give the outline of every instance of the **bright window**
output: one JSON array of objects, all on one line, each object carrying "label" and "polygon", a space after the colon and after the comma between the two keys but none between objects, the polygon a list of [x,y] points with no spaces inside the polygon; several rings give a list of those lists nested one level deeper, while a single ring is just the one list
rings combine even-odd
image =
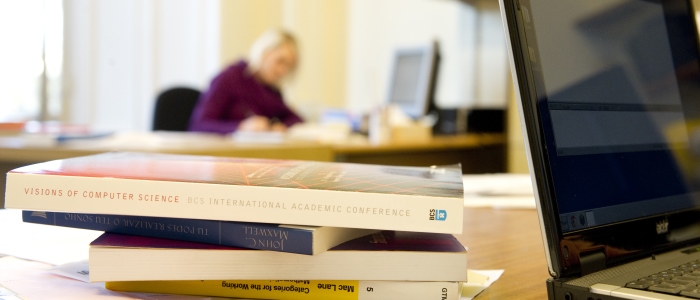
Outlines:
[{"label": "bright window", "polygon": [[0,97],[0,121],[50,120],[59,118],[61,111],[61,82],[63,47],[63,20],[62,1],[48,0],[16,0],[14,1],[0,1],[0,39],[3,45],[0,49],[0,89],[3,93]]}]

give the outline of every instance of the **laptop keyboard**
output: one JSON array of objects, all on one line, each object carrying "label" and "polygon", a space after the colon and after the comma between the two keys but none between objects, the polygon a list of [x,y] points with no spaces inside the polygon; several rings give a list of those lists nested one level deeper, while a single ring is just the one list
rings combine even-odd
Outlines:
[{"label": "laptop keyboard", "polygon": [[700,259],[689,263],[683,264],[677,267],[662,271],[626,284],[627,288],[637,289],[677,295],[700,299]]}]

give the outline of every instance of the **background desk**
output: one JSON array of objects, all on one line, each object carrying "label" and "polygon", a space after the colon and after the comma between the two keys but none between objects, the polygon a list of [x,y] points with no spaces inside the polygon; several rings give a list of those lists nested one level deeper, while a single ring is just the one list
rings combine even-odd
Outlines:
[{"label": "background desk", "polygon": [[330,147],[313,142],[298,141],[281,143],[237,143],[230,139],[218,135],[172,132],[154,132],[132,133],[125,132],[103,138],[72,141],[64,144],[54,145],[41,145],[16,137],[6,137],[0,138],[0,163],[28,164],[51,160],[94,154],[110,151],[132,151],[219,156],[306,160],[333,161],[333,156]]},{"label": "background desk", "polygon": [[506,138],[504,134],[465,134],[463,135],[435,136],[428,142],[408,142],[388,144],[372,145],[366,141],[342,143],[331,145],[335,161],[359,163],[415,166],[446,165],[461,162],[464,174],[493,173],[501,173],[506,171]]}]

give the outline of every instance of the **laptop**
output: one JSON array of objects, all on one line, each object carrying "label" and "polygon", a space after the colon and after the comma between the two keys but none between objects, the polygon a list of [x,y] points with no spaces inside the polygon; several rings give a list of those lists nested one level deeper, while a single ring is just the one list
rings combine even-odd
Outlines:
[{"label": "laptop", "polygon": [[549,298],[571,300],[608,299],[700,299],[700,120],[700,70],[695,10],[689,0],[607,0],[603,1],[557,0],[501,0],[501,11],[506,29],[512,69],[540,221],[551,278],[546,283]]}]

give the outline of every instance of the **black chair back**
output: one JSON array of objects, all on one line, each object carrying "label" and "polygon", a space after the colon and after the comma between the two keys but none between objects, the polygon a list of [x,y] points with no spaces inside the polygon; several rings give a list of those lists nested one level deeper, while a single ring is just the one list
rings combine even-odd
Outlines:
[{"label": "black chair back", "polygon": [[187,131],[192,112],[200,96],[201,92],[195,89],[184,87],[174,87],[164,91],[157,97],[154,110],[154,114],[152,128],[153,130],[174,131]]}]

